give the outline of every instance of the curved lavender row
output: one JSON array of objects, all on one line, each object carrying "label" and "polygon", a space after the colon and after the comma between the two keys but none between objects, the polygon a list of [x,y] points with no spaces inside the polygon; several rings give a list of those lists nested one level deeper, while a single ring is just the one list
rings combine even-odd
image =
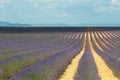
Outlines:
[{"label": "curved lavender row", "polygon": [[[27,53],[32,53],[36,52],[36,50],[32,50],[28,51],[25,49],[24,48],[25,51],[18,52],[14,51],[7,53],[1,53],[0,55],[1,59],[8,58],[13,56],[14,58],[14,56],[19,54],[20,55],[29,54]],[[61,46],[56,47],[58,46],[50,46],[49,45],[50,49],[54,47],[57,48],[58,48],[62,47],[63,49],[63,47],[64,46],[66,46],[64,48],[67,47],[69,46],[67,46],[63,45],[63,46]],[[71,41],[71,40],[67,41],[65,42],[68,43]],[[44,47],[38,47],[40,48],[44,48],[45,46],[44,44]],[[41,46],[40,44],[39,46]],[[47,46],[48,46],[48,45],[47,44]],[[38,50],[37,49],[37,51],[38,51]],[[13,54],[10,54],[11,53]]]},{"label": "curved lavender row", "polygon": [[[60,47],[64,47],[65,44],[68,44],[68,42],[69,40],[75,40],[75,39],[69,39],[69,38],[67,38],[70,35],[74,33],[67,32],[67,37],[65,37],[65,35],[62,37],[62,39],[60,37],[59,40],[60,42],[57,43],[59,47],[60,46]],[[65,40],[63,40],[65,38]],[[68,45],[66,47],[68,47]],[[66,42],[67,39],[67,42]],[[64,37],[64,38],[63,37]],[[61,41],[62,41],[62,42]]]},{"label": "curved lavender row", "polygon": [[[43,49],[45,48],[41,47],[40,49],[32,49],[34,50],[27,49],[15,50],[4,53],[0,53],[0,58],[1,56],[0,60],[5,58],[9,58],[13,56],[20,55],[28,54],[31,53],[42,50]],[[55,46],[55,48],[59,48],[57,47]],[[52,47],[48,48],[51,49],[51,48]],[[47,49],[47,48],[46,47],[46,49]]]},{"label": "curved lavender row", "polygon": [[[61,46],[63,45],[68,43],[64,42],[60,45],[58,46]],[[81,35],[80,33],[79,38]],[[70,35],[69,33],[68,37]],[[71,34],[72,34],[72,33],[71,32]],[[74,40],[74,39],[73,38],[73,40]]]},{"label": "curved lavender row", "polygon": [[62,71],[64,71],[64,70],[71,61],[73,58],[74,57],[77,55],[82,47],[83,40],[83,38],[81,42],[80,40],[79,46],[65,51],[61,52],[50,57],[40,62],[39,62],[32,66],[28,68],[23,70],[19,73],[18,73],[12,78],[9,80],[26,80],[33,79],[33,78],[37,80],[57,80],[57,78],[58,78],[61,73],[62,75]]},{"label": "curved lavender row", "polygon": [[[33,56],[34,54],[42,53],[43,52],[43,50],[40,49],[40,50],[37,50],[37,51],[36,50],[32,52],[30,52],[27,54],[26,52],[25,54],[22,55],[18,55],[11,57],[11,58],[15,58],[16,56],[24,56],[24,57],[27,57],[27,56]],[[51,52],[52,50],[55,50],[55,49],[61,49],[62,50],[63,48],[56,47],[56,46],[55,47],[53,46],[47,49],[44,49],[44,52],[47,52],[50,51]],[[75,43],[75,40],[72,40],[72,41],[70,40],[71,42],[70,42],[71,44],[74,44]],[[72,46],[70,46],[69,47],[67,46],[67,48],[71,48]],[[69,43],[69,41],[65,43]],[[8,61],[10,58],[8,58]],[[66,44],[67,45],[67,44]],[[63,47],[63,46],[62,46]],[[66,47],[66,46],[65,47]],[[65,48],[66,49],[66,48]],[[42,51],[42,52],[41,52]],[[3,60],[4,61],[4,60]]]},{"label": "curved lavender row", "polygon": [[9,53],[0,53],[0,61],[6,59],[6,58],[10,58],[16,56],[18,56],[19,54],[19,56],[22,55],[23,55],[31,53],[38,51],[41,51],[43,49],[33,50],[28,49],[30,50],[24,49],[17,51],[12,51],[14,52],[10,51]]},{"label": "curved lavender row", "polygon": [[[23,46],[24,47],[29,49],[31,49],[31,47],[30,46],[34,46],[34,47],[32,47],[32,48],[41,48],[38,46],[39,43],[37,42],[37,44],[36,45],[34,45],[30,43],[30,44],[29,43],[27,44],[25,43],[25,44],[22,43],[22,44],[20,43],[18,44],[18,43],[14,42],[13,43],[10,43],[8,44],[6,42],[4,44],[2,43],[4,45],[6,44],[7,46],[12,46],[13,45],[13,46],[15,46],[20,48],[20,45],[21,45],[21,47]],[[54,44],[58,44],[58,43],[61,44],[61,42],[58,42],[62,40],[64,41],[67,41],[63,39],[61,36],[61,39],[58,39],[58,37],[57,38],[55,38],[55,41]],[[42,46],[41,46],[41,44],[40,45],[41,47],[46,47],[45,44],[42,44]],[[49,49],[49,47],[52,47],[47,44],[46,44]],[[50,43],[53,45],[51,41]],[[14,52],[13,50],[12,52]],[[9,45],[12,44],[12,45]],[[15,50],[15,51],[17,51]],[[56,39],[57,39],[57,40]],[[56,43],[57,42],[57,43]],[[37,45],[37,46],[36,45]],[[37,46],[38,46],[38,47]]]},{"label": "curved lavender row", "polygon": [[[119,38],[119,34],[118,33],[117,34],[115,34],[117,31],[111,31],[111,32],[116,38]],[[117,34],[118,34],[118,35]]]},{"label": "curved lavender row", "polygon": [[[109,54],[109,55],[113,55],[110,57],[118,57],[119,59],[120,56],[119,51],[117,51],[113,49],[110,49],[113,51],[107,50],[109,49],[104,48],[104,46],[100,44],[101,43],[97,41],[96,36],[95,38],[96,40],[99,45],[104,51],[105,52]],[[90,40],[94,41],[92,39]],[[94,43],[95,42],[93,42],[93,43]],[[103,41],[103,43],[104,43],[104,42]],[[110,47],[110,46],[109,45],[109,47]]]},{"label": "curved lavender row", "polygon": [[[1,76],[6,77],[12,75],[17,71],[19,70],[17,69],[21,70],[20,69],[26,68],[26,67],[31,65],[32,64],[33,64],[38,61],[42,60],[47,57],[57,53],[59,51],[49,51],[49,52],[45,50],[41,51],[42,52],[39,51],[35,53],[33,53],[29,54],[31,53],[23,55],[18,55],[11,58],[5,59],[1,61],[0,62],[0,70],[2,70],[1,75],[0,73],[0,78]],[[7,70],[5,69],[9,66],[12,67],[8,69],[11,69],[13,71]],[[11,75],[10,73],[11,71]]]},{"label": "curved lavender row", "polygon": [[[116,58],[114,57],[115,53],[111,53],[107,50],[103,51],[105,52],[100,51],[93,41],[91,42],[93,42],[93,46],[95,50],[98,54],[99,55],[102,57],[111,70],[112,70],[116,77],[120,78],[120,61]],[[91,40],[92,40],[92,39],[91,38]],[[102,46],[101,45],[101,47],[102,47]]]},{"label": "curved lavender row", "polygon": [[[11,52],[7,53],[1,53],[0,55],[0,59],[9,58],[13,56],[13,57],[17,55],[18,57],[18,53],[20,55],[28,54],[29,53],[33,53],[37,51],[35,50],[30,50],[30,48],[27,52],[27,49],[23,49],[22,51],[18,50],[17,51],[15,50]],[[64,45],[63,45],[64,46],[54,46],[49,46],[48,49],[51,49],[53,47],[57,48],[56,49],[61,47],[64,48],[62,47],[65,46],[63,47],[68,47]],[[47,49],[45,46],[46,45],[40,45],[38,46],[37,44],[38,48],[46,48]],[[67,42],[65,43],[69,43],[70,39],[69,41],[64,40]],[[36,50],[38,51],[40,49]],[[47,44],[47,46],[48,46],[48,45]],[[28,48],[28,47],[27,46],[27,48]],[[19,51],[20,51],[20,52],[19,53]],[[13,54],[10,54],[11,53]]]},{"label": "curved lavender row", "polygon": [[[12,47],[20,48],[20,47],[23,48],[24,47],[24,48],[28,48],[28,49],[37,48],[36,46],[38,46],[40,42],[40,45],[41,45],[40,41],[45,41],[44,38],[39,38],[39,35],[35,35],[34,33],[32,39],[30,35],[32,35],[32,34],[28,35],[26,37],[24,37],[25,36],[20,34],[20,35],[16,36],[15,34],[14,36],[11,36],[12,34],[10,34],[11,37],[8,36],[9,34],[6,35],[6,37],[3,36],[3,38],[1,42],[1,39],[0,39],[1,46],[3,44],[5,47],[8,47],[10,49]],[[57,35],[59,35],[59,34],[56,35],[55,33],[54,36],[57,36],[55,39],[57,39],[60,40],[58,39],[59,36],[57,36]],[[49,46],[48,43],[46,47],[51,47]],[[31,46],[34,46],[34,47],[31,47]],[[0,36],[2,36],[1,34]],[[35,37],[37,37],[37,39]],[[49,42],[49,40],[47,42]],[[21,38],[19,39],[19,38]],[[46,38],[45,38],[47,40]],[[38,43],[36,44],[36,43]],[[41,35],[41,34],[40,34]],[[53,34],[52,34],[53,35]],[[35,36],[34,35],[35,35]],[[44,37],[44,36],[43,36]],[[12,38],[11,38],[12,37]],[[29,39],[30,38],[30,39]],[[49,38],[48,38],[49,39]],[[54,39],[54,38],[53,39]],[[50,42],[51,43],[51,42]],[[58,42],[59,43],[59,42]],[[44,44],[45,45],[45,44]],[[38,47],[39,48],[39,47]],[[15,50],[16,51],[16,50]],[[12,51],[13,52],[13,51]]]},{"label": "curved lavender row", "polygon": [[[100,36],[98,36],[99,37],[99,39],[97,37],[94,32],[94,33],[95,36],[94,36],[96,40],[97,43],[99,43],[99,46],[102,46],[102,49],[105,51],[107,50],[108,52],[110,52],[110,50],[104,46],[102,43],[104,43],[104,41],[100,38]],[[98,35],[98,34],[97,34]]]},{"label": "curved lavender row", "polygon": [[[117,37],[113,40],[117,41],[115,42],[118,43],[119,46],[119,43],[120,37]],[[112,33],[111,32],[111,34],[112,34]]]},{"label": "curved lavender row", "polygon": [[[22,69],[27,67],[33,64],[46,58],[49,56],[51,56],[57,54],[62,50],[63,51],[65,51],[69,49],[70,50],[72,50],[70,49],[74,47],[77,45],[73,45],[77,43],[76,42],[78,41],[74,40],[72,41],[72,45],[68,47],[63,49],[62,47],[60,50],[55,50],[54,51],[54,47],[53,50],[49,51],[51,50],[43,50],[43,52],[36,51],[38,52],[34,53],[31,53],[19,56],[15,56],[11,58],[6,59],[1,61],[0,63],[1,67],[0,65],[1,70],[3,70],[3,71],[0,76],[4,79],[5,78],[6,80],[7,76],[8,78],[13,76],[11,75],[15,75],[13,74],[21,70]],[[10,66],[12,68],[8,68],[10,69],[6,71],[6,68]]]},{"label": "curved lavender row", "polygon": [[[108,35],[104,34],[105,35],[107,36],[107,38],[106,38],[103,36],[106,41],[107,41],[116,47],[115,47],[120,48],[120,46],[118,45],[118,43],[115,41],[116,38],[114,38],[110,34],[109,32],[107,32]],[[112,49],[119,50],[114,48]],[[108,35],[110,36],[109,38]],[[111,36],[112,38],[110,38]],[[103,34],[102,34],[103,35]]]},{"label": "curved lavender row", "polygon": [[[115,36],[114,37],[110,39],[113,39],[111,40],[115,42],[115,44],[117,44],[118,46],[120,37],[116,37],[113,33],[109,32],[110,37],[111,36]],[[117,41],[117,39],[118,39],[118,40]]]},{"label": "curved lavender row", "polygon": [[119,33],[115,35],[115,32],[117,31],[112,32],[112,31],[109,33],[115,36],[115,38],[113,38],[115,42],[119,44],[120,37],[117,35],[120,34],[120,31]]},{"label": "curved lavender row", "polygon": [[[24,41],[23,43],[19,43],[19,42],[10,42],[8,41],[8,42],[6,42],[4,41],[4,42],[0,42],[2,46],[4,46],[10,48],[10,47],[16,47],[16,48],[36,49],[37,48],[38,49],[39,47],[44,47],[45,44],[42,43],[41,41],[36,41],[36,40],[34,41],[34,39],[33,40],[34,42],[25,43]],[[50,42],[52,44],[53,42],[52,40],[48,40],[49,41],[49,44],[48,43],[46,43],[47,46],[45,46],[49,48],[51,45],[50,45]],[[57,42],[59,39],[56,40]],[[54,43],[56,43],[54,42]],[[35,46],[33,47],[33,46]],[[34,48],[34,47],[36,47]],[[65,40],[65,39],[64,39]],[[14,41],[14,40],[13,41]],[[59,42],[58,42],[59,43]],[[39,45],[39,46],[38,45]]]},{"label": "curved lavender row", "polygon": [[[19,52],[19,54],[17,52],[16,53],[13,52],[12,54],[5,54],[5,53],[3,55],[0,54],[1,56],[0,57],[2,57],[3,60],[4,58],[8,58],[8,57],[11,58],[20,55],[20,56],[28,55],[28,54],[30,55],[31,54],[41,51],[41,50],[38,50],[36,51],[36,50],[30,50],[30,51],[28,51],[26,50],[25,52],[22,51],[22,52]],[[70,47],[69,45],[67,45],[70,41],[66,41],[66,44],[65,45],[62,45],[57,47],[56,46],[52,46],[50,48],[46,50],[46,52],[52,49],[53,47],[55,47],[54,49],[65,48],[69,46]],[[71,43],[73,43],[74,40]],[[8,56],[8,55],[10,55]],[[67,46],[66,45],[67,45]],[[6,56],[7,55],[7,56]],[[4,57],[5,56],[5,57]],[[10,57],[11,56],[11,57]],[[4,60],[3,61],[4,61]]]},{"label": "curved lavender row", "polygon": [[[95,38],[97,42],[98,44],[99,42],[99,44],[105,52],[106,52],[115,56],[116,56],[120,57],[119,51],[114,51],[114,49],[110,46],[108,47],[112,49],[110,50],[106,49],[106,47],[102,45],[96,37],[95,35]],[[105,42],[101,40],[101,42],[105,43]],[[107,46],[108,46],[108,45],[107,44]]]},{"label": "curved lavender row", "polygon": [[[76,40],[74,39],[66,39],[68,40],[64,40],[63,44],[60,39],[60,42],[57,42],[61,44],[58,45],[59,50],[60,48],[63,49],[67,47],[69,47],[75,43],[76,43]],[[79,42],[79,41],[78,40],[78,42]],[[55,48],[56,48],[56,47],[55,46]]]},{"label": "curved lavender row", "polygon": [[101,80],[99,76],[98,77],[98,72],[96,66],[96,65],[91,52],[89,47],[88,40],[86,43],[86,49],[84,54],[79,63],[78,69],[77,72],[74,77],[74,80]]},{"label": "curved lavender row", "polygon": [[100,41],[106,45],[108,47],[107,50],[111,51],[112,49],[112,47],[108,45],[106,41],[102,38],[101,37],[98,32],[99,31],[96,32],[98,36]]},{"label": "curved lavender row", "polygon": [[[43,35],[41,39],[41,36],[39,39],[39,35],[41,35],[41,33],[38,34],[36,35],[37,34],[32,34],[25,36],[23,34],[19,34],[16,36],[17,35],[13,36],[12,35],[12,34],[9,35],[8,33],[5,38],[4,36],[3,39],[0,39],[1,45],[4,44],[2,45],[6,45],[4,46],[9,48],[13,46],[14,47],[19,47],[17,48],[24,47],[28,47],[30,49],[31,44],[33,46],[35,46],[35,44],[38,45],[39,43],[39,42],[43,41],[41,42],[47,41],[45,42],[50,42],[51,43],[50,39],[51,41],[52,39],[46,37],[46,39]],[[62,35],[60,33],[58,34],[53,34],[50,33],[48,36],[50,37],[54,39],[58,39],[59,41],[59,35]],[[52,35],[50,36],[49,36],[50,34]],[[10,36],[12,37],[9,37]]]},{"label": "curved lavender row", "polygon": [[120,31],[116,31],[114,32],[119,38],[120,36]]},{"label": "curved lavender row", "polygon": [[[65,39],[62,37],[59,38],[59,36],[56,37],[52,39],[47,40],[48,43],[46,43],[47,46],[44,46],[45,44],[42,44],[40,43],[41,41],[45,41],[44,39],[41,38],[41,39],[39,40],[39,38],[37,39],[37,41],[36,40],[34,40],[34,38],[32,39],[33,41],[30,41],[24,44],[24,42],[22,42],[22,44],[21,43],[19,43],[20,45],[18,46],[18,42],[17,43],[16,42],[12,42],[13,46],[16,46],[17,47],[17,46],[20,47],[20,45],[22,45],[21,47],[25,47],[25,48],[31,49],[30,46],[34,46],[34,47],[32,47],[33,48],[35,47],[36,48],[37,45],[39,49],[39,46],[41,46],[41,45],[45,47],[48,47],[48,48],[52,46],[48,45],[49,42],[51,44],[53,45],[53,43],[56,44],[57,41],[57,44],[59,43],[60,45],[62,41],[65,41]],[[6,42],[3,45],[8,44]],[[52,40],[55,40],[55,42],[52,41]],[[59,42],[60,40],[61,42]],[[10,42],[9,44],[11,44]],[[39,45],[39,43],[41,44]],[[36,43],[38,43],[36,44]],[[55,35],[55,34],[54,34]],[[11,45],[10,45],[11,46]],[[39,45],[39,46],[38,46]]]},{"label": "curved lavender row", "polygon": [[[111,48],[113,52],[113,50],[117,51],[115,50],[120,51],[117,49],[119,48],[114,45],[116,44],[114,44],[109,40],[111,40],[107,35],[107,38],[104,37],[102,33],[101,35],[102,35],[104,40],[107,41],[107,46],[109,46],[110,50]],[[104,35],[105,35],[105,34],[104,33]]]},{"label": "curved lavender row", "polygon": [[[12,51],[24,49],[25,48],[16,48],[4,46],[0,45],[0,53],[6,53],[10,51]],[[1,41],[0,43],[1,45]],[[4,44],[3,42],[2,44]]]},{"label": "curved lavender row", "polygon": [[120,46],[119,43],[116,43],[114,37],[113,39],[111,38],[112,39],[109,38],[105,40],[108,42],[111,42],[112,46],[112,51],[109,52],[111,53],[116,57],[120,59],[120,49],[119,51]]},{"label": "curved lavender row", "polygon": [[72,40],[72,42],[68,43],[72,45],[70,46],[65,48],[57,48],[59,49],[52,47],[49,49],[45,49],[32,52],[25,54],[21,55],[17,55],[9,58],[6,58],[0,61],[0,63],[4,63],[11,60],[12,59],[16,59],[20,57],[23,58],[28,58],[32,56],[33,58],[33,56],[41,54],[41,53],[44,54],[50,52],[48,53],[55,52],[55,50],[58,51],[62,51],[67,49],[71,49],[73,47],[71,46],[75,46],[74,45],[76,42],[76,40]]}]

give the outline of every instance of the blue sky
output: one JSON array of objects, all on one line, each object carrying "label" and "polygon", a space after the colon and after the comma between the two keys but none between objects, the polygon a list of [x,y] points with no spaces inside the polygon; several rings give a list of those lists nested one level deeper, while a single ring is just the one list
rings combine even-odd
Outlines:
[{"label": "blue sky", "polygon": [[56,24],[60,23],[65,24],[120,24],[120,0],[0,0],[0,21],[7,21],[13,23],[21,23],[38,24]]}]

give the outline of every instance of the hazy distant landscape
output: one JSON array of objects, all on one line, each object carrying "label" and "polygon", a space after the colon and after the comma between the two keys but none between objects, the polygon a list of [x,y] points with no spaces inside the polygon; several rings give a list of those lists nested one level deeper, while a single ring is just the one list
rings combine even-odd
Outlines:
[{"label": "hazy distant landscape", "polygon": [[111,24],[113,23],[109,24],[111,23],[106,24],[108,23],[100,23],[96,24],[98,23],[94,24],[86,24],[88,23],[84,24],[69,24],[61,23],[47,24],[31,24],[17,23],[13,23],[2,21],[0,21],[0,27],[4,27],[2,26],[7,27],[44,27],[42,26],[46,27],[44,26],[49,27],[68,27],[66,26],[71,27],[69,26],[74,27],[120,27],[120,25],[118,22],[117,24],[115,23]]},{"label": "hazy distant landscape", "polygon": [[33,26],[29,24],[27,24],[15,23],[3,22],[5,21],[1,22],[0,21],[0,26],[9,27],[22,27],[29,26]]}]

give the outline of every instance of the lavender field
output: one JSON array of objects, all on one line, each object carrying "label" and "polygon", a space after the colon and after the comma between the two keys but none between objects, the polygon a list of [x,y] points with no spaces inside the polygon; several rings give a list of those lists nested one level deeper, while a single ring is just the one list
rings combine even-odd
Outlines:
[{"label": "lavender field", "polygon": [[28,32],[24,33],[24,32],[19,33],[13,32],[1,32],[0,35],[0,80],[120,80],[120,30],[103,30],[95,28],[88,28],[85,30],[80,30],[74,31],[76,30],[70,31],[50,31],[44,32],[46,31],[36,32]]}]

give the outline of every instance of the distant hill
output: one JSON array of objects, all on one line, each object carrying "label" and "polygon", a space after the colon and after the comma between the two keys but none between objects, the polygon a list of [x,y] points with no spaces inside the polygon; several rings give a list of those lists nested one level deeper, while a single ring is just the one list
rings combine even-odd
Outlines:
[{"label": "distant hill", "polygon": [[120,24],[102,24],[104,23],[98,24],[67,24],[59,23],[57,24],[31,24],[34,26],[38,26],[36,27],[43,26],[47,26],[52,27],[50,26],[55,27],[63,27],[61,26],[68,27],[66,26],[71,27],[69,26],[74,27],[120,27]]},{"label": "distant hill", "polygon": [[39,26],[37,27],[42,26],[51,26],[49,27],[53,26],[51,27],[59,26],[57,27],[62,26],[70,26],[68,24],[56,23],[54,24],[31,24],[34,26]]},{"label": "distant hill", "polygon": [[12,23],[1,21],[0,24],[0,26],[13,27],[23,27],[26,26],[24,27],[28,26],[32,26],[29,24],[24,24],[16,23]]},{"label": "distant hill", "polygon": [[61,23],[49,24],[45,23],[47,24],[28,24],[16,23],[12,23],[1,21],[0,22],[0,27],[120,27],[120,23],[114,24],[106,24],[100,23],[102,24],[98,23],[100,24],[67,24]]}]

